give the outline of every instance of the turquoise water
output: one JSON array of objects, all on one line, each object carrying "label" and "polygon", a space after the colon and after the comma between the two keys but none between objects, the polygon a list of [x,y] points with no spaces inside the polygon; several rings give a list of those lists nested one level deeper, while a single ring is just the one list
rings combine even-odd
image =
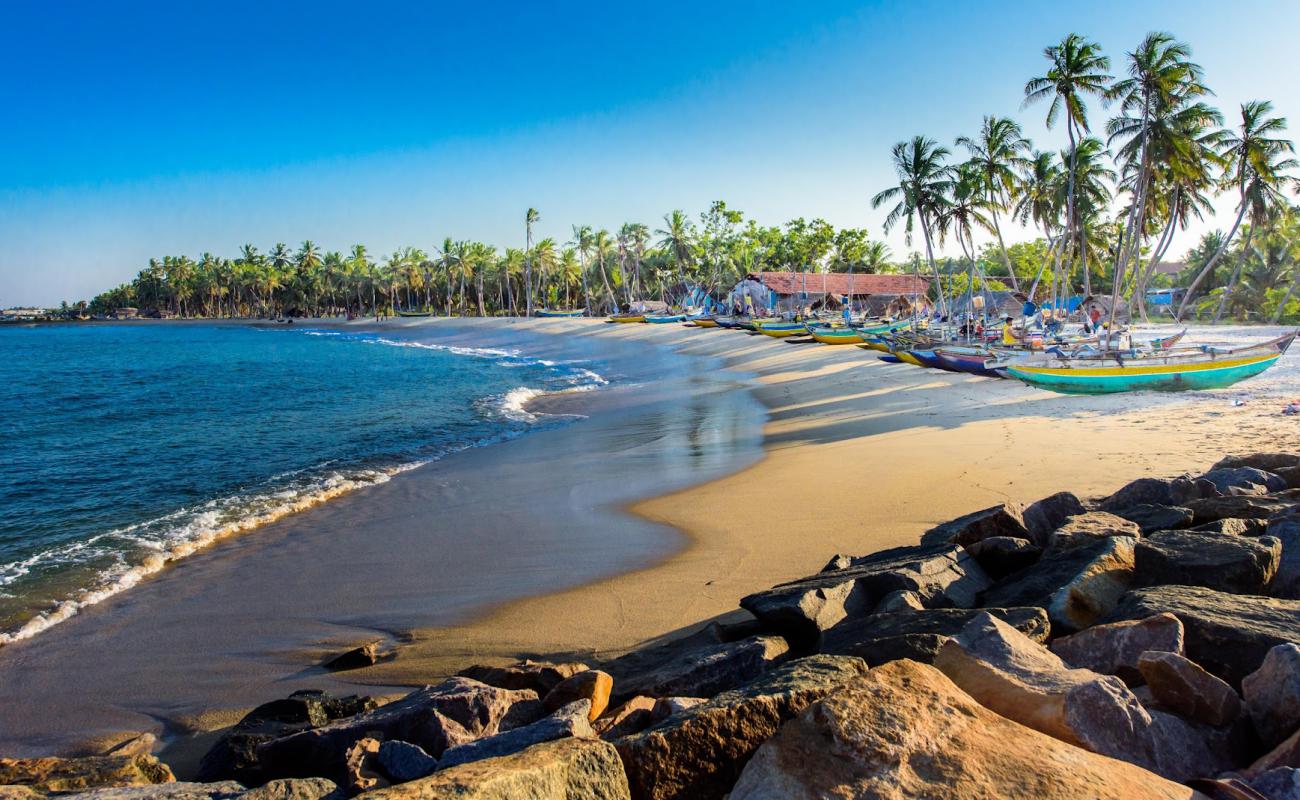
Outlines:
[{"label": "turquoise water", "polygon": [[522,403],[539,392],[587,389],[605,382],[589,363],[551,363],[507,350],[444,347],[372,335],[320,330],[189,324],[113,324],[0,328],[0,428],[5,446],[0,481],[0,643],[34,635],[216,540],[253,530],[259,525],[460,449],[502,440],[559,420],[528,415]]}]

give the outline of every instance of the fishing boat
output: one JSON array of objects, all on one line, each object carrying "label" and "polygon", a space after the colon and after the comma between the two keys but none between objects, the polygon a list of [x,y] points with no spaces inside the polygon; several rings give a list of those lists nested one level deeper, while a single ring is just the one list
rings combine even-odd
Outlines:
[{"label": "fishing boat", "polygon": [[720,326],[716,318],[707,316],[705,317],[701,317],[691,321],[695,327],[706,328],[716,328]]},{"label": "fishing boat", "polygon": [[432,311],[427,311],[397,310],[397,315],[401,317],[428,317],[432,316]]},{"label": "fishing boat", "polygon": [[586,309],[564,310],[559,310],[541,309],[535,312],[535,316],[549,318],[568,318],[581,317],[586,313]]},{"label": "fishing boat", "polygon": [[934,352],[939,366],[950,371],[967,373],[982,376],[999,378],[1004,377],[998,370],[987,366],[991,356],[987,349],[979,346],[955,346],[950,346],[937,348]]},{"label": "fishing boat", "polygon": [[681,322],[686,319],[686,314],[672,314],[670,315],[645,315],[642,321],[653,324],[663,324]]},{"label": "fishing boat", "polygon": [[808,332],[805,323],[781,320],[754,321],[755,330],[761,334],[775,338],[784,338],[797,335],[803,335]]},{"label": "fishing boat", "polygon": [[1140,351],[1108,351],[1086,356],[1054,356],[1005,363],[1006,374],[1030,385],[1068,394],[1097,394],[1136,391],[1174,391],[1221,388],[1259,374],[1276,363],[1292,343],[1298,333],[1291,333],[1266,342],[1240,347],[1225,347],[1206,345],[1145,353]]},{"label": "fishing boat", "polygon": [[628,313],[624,314],[613,314],[607,320],[612,323],[644,323],[648,320],[644,313]]},{"label": "fishing boat", "polygon": [[865,342],[862,336],[856,329],[849,327],[822,327],[809,327],[808,332],[814,340],[823,344],[833,345],[858,344]]}]

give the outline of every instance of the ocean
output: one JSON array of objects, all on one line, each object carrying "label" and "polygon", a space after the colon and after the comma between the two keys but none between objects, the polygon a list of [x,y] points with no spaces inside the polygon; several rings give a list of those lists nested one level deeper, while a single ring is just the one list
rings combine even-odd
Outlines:
[{"label": "ocean", "polygon": [[565,424],[565,417],[537,417],[525,411],[524,403],[539,393],[586,390],[606,383],[595,363],[546,361],[506,349],[443,346],[376,335],[286,326],[144,323],[0,328],[0,427],[5,445],[0,480],[0,644],[31,637],[220,539],[250,532],[261,525],[462,449],[498,442],[541,427]]}]

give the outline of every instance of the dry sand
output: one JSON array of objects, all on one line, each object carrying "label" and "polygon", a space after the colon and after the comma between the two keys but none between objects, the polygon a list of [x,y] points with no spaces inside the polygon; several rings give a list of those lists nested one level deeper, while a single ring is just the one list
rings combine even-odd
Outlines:
[{"label": "dry sand", "polygon": [[740,596],[820,569],[836,553],[862,554],[912,542],[934,524],[1003,500],[1027,502],[1066,488],[1086,497],[1105,494],[1141,475],[1167,476],[1203,469],[1226,452],[1265,450],[1297,442],[1297,419],[1279,415],[1281,398],[1266,395],[1234,407],[1232,391],[1186,395],[1061,396],[1008,381],[959,375],[878,361],[874,353],[850,346],[797,345],[735,331],[646,325],[600,325],[586,320],[540,323],[536,329],[575,335],[636,339],[722,360],[727,366],[753,374],[754,392],[770,413],[764,436],[765,458],[750,468],[710,483],[635,504],[631,512],[684,530],[690,542],[685,549],[648,568],[554,594],[513,602],[465,625],[418,632],[397,660],[355,677],[384,684],[424,682],[474,662],[612,654],[735,611]]}]

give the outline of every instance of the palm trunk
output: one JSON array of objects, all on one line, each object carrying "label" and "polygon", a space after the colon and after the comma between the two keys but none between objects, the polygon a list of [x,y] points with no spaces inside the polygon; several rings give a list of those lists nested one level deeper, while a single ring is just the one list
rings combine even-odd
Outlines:
[{"label": "palm trunk", "polygon": [[928,222],[925,214],[922,211],[919,215],[922,225],[923,236],[926,246],[927,258],[937,282],[938,298],[938,310],[941,317],[947,316],[947,305],[944,293],[943,282],[938,270],[933,254]]},{"label": "palm trunk", "polygon": [[1019,292],[1020,288],[1018,283],[1018,279],[1010,261],[1008,252],[1004,243],[996,208],[991,208],[991,214],[995,232],[1004,264],[1012,283],[1013,290]]},{"label": "palm trunk", "polygon": [[1224,241],[1218,250],[1189,286],[1179,307],[1175,318],[1181,318],[1187,304],[1200,283],[1211,271],[1228,248],[1246,213],[1247,206],[1243,192],[1238,216]]},{"label": "palm trunk", "polygon": [[1174,204],[1171,208],[1170,218],[1153,254],[1146,267],[1138,277],[1129,306],[1131,318],[1133,302],[1136,298],[1141,318],[1144,324],[1149,322],[1146,299],[1146,293],[1149,280],[1157,264],[1171,244],[1177,221],[1177,214],[1178,190],[1175,190]]},{"label": "palm trunk", "polygon": [[1282,316],[1285,311],[1286,307],[1294,293],[1300,283],[1300,274],[1298,274],[1296,279],[1290,284],[1272,319],[1272,324],[1277,325],[1280,321]]},{"label": "palm trunk", "polygon": [[1251,225],[1247,230],[1245,239],[1237,263],[1229,281],[1225,286],[1218,309],[1213,320],[1214,324],[1219,323],[1226,308],[1228,300],[1240,276],[1249,249],[1255,225]]}]

